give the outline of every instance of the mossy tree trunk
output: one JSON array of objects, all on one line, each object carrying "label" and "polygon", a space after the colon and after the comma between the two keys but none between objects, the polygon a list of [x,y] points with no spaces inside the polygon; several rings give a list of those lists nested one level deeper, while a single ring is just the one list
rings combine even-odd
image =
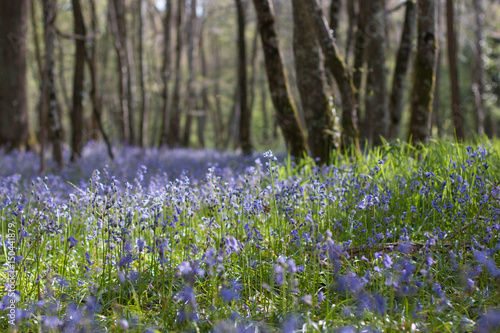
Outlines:
[{"label": "mossy tree trunk", "polygon": [[6,149],[22,148],[27,146],[29,130],[27,107],[27,69],[26,62],[27,48],[28,44],[27,39],[30,5],[31,1],[25,0],[19,0],[15,1],[0,1],[0,46],[0,88],[0,145],[9,147]]},{"label": "mossy tree trunk", "polygon": [[341,143],[342,147],[348,147],[353,145],[359,150],[357,119],[357,106],[354,94],[355,90],[350,72],[339,53],[327,22],[322,13],[321,8],[316,0],[304,0],[309,14],[313,23],[317,36],[325,57],[325,64],[337,82],[341,96],[342,102],[342,119],[341,123],[342,127]]},{"label": "mossy tree trunk", "polygon": [[407,72],[410,56],[412,49],[412,42],[415,32],[416,24],[417,6],[414,0],[407,0],[406,3],[405,16],[404,23],[399,46],[396,58],[396,62],[393,77],[392,90],[390,98],[390,114],[391,118],[390,123],[389,138],[397,138],[399,133],[401,118],[404,106],[404,94],[406,86],[406,80]]},{"label": "mossy tree trunk", "polygon": [[417,50],[414,68],[414,75],[411,105],[411,117],[410,121],[409,134],[412,144],[424,143],[427,142],[430,134],[430,124],[432,109],[433,95],[435,80],[435,72],[437,61],[437,48],[435,10],[435,0],[420,0],[418,4],[418,33]]},{"label": "mossy tree trunk", "polygon": [[329,103],[326,87],[326,82],[324,66],[324,61],[318,41],[304,0],[292,0],[294,27],[294,33],[293,46],[298,89],[300,94],[303,112],[308,133],[308,144],[311,150],[312,157],[319,158],[320,164],[325,164],[329,162],[330,155],[334,148],[334,115],[331,110]]},{"label": "mossy tree trunk", "polygon": [[303,129],[300,123],[295,105],[292,98],[288,83],[282,56],[278,41],[277,29],[275,20],[274,9],[270,0],[253,0],[256,9],[259,27],[264,54],[266,69],[271,96],[272,101],[275,108],[277,121],[282,130],[283,135],[288,148],[291,155],[297,158],[301,158],[309,153]]}]

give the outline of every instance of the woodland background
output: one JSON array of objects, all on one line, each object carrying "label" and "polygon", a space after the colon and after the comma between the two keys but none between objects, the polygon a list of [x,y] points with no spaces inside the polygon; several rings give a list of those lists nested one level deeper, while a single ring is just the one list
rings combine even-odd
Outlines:
[{"label": "woodland background", "polygon": [[500,2],[493,0],[428,0],[410,1],[388,0],[325,1],[307,0],[165,0],[70,0],[8,0],[0,2],[0,145],[8,149],[33,149],[40,152],[42,171],[46,156],[52,156],[62,168],[66,162],[63,152],[68,151],[76,161],[87,141],[106,140],[112,157],[112,145],[120,143],[144,147],[153,146],[212,148],[223,150],[241,149],[244,154],[286,146],[294,156],[309,154],[326,164],[332,150],[383,144],[385,140],[404,139],[416,143],[438,138],[460,140],[477,136],[497,137],[500,112],[499,56],[500,52]]}]

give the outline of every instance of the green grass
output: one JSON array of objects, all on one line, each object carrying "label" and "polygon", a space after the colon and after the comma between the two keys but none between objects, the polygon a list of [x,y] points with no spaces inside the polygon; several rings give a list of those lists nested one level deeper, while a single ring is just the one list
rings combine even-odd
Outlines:
[{"label": "green grass", "polygon": [[[23,210],[18,210],[15,200],[0,210],[4,228],[11,222],[28,233],[15,244],[22,261],[16,266],[21,308],[33,310],[30,316],[22,321],[20,332],[60,331],[70,319],[69,304],[75,304],[84,317],[79,323],[90,332],[98,328],[117,332],[168,331],[206,331],[239,325],[272,332],[279,331],[290,316],[298,320],[297,328],[312,332],[330,331],[348,325],[382,331],[431,331],[454,332],[475,330],[484,312],[500,307],[499,276],[476,255],[483,249],[494,249],[498,242],[499,179],[499,142],[483,141],[468,149],[466,145],[433,140],[428,146],[416,148],[403,143],[385,145],[361,154],[335,155],[329,168],[318,169],[311,160],[303,160],[298,167],[286,161],[281,164],[262,157],[262,164],[232,180],[212,178],[195,185],[183,181],[163,184],[154,192],[138,180],[129,190],[106,179],[93,178],[87,188],[63,199],[67,207],[49,201],[58,194],[43,190],[42,180],[35,184],[31,193],[26,193]],[[221,296],[222,290],[238,284],[239,297],[227,302]],[[345,250],[338,260],[330,260],[329,251],[334,244]],[[419,250],[406,254],[396,250],[400,243],[410,244]],[[43,319],[56,315],[62,323],[48,328]],[[99,305],[94,315],[88,313],[89,297],[93,297]],[[194,273],[181,274],[178,266],[187,261]],[[121,268],[118,262],[128,252],[134,259]],[[148,248],[138,253],[136,239],[142,239]],[[2,311],[0,328],[10,327]],[[500,259],[495,251],[488,256],[496,265]],[[196,303],[189,302],[190,293],[181,293],[191,287]],[[79,241],[73,248],[67,240],[71,235]],[[215,251],[213,263],[205,255],[210,249]],[[186,312],[186,321],[179,320],[180,310]],[[5,282],[7,275],[2,270],[0,277]],[[283,271],[282,282],[275,277]],[[86,262],[86,252],[93,264]],[[127,320],[128,328],[119,324]]]}]

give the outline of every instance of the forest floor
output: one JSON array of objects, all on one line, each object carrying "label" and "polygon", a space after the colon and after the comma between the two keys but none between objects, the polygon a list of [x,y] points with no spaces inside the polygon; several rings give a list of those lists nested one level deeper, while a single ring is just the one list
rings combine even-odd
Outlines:
[{"label": "forest floor", "polygon": [[115,162],[108,159],[104,145],[94,144],[87,146],[80,161],[60,171],[38,176],[38,157],[31,153],[0,153],[0,220],[2,227],[0,286],[0,329],[21,332],[163,332],[167,331],[262,332],[378,332],[394,331],[423,332],[494,332],[500,329],[499,207],[500,193],[500,143],[485,141],[470,146],[436,140],[419,150],[405,144],[385,145],[360,155],[334,156],[330,166],[316,167],[312,160],[302,160],[298,166],[285,157],[276,158],[272,152],[245,157],[215,151],[115,148]]}]

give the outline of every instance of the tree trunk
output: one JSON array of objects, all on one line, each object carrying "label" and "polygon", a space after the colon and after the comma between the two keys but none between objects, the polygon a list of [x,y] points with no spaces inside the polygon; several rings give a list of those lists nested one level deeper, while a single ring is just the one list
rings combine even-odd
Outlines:
[{"label": "tree trunk", "polygon": [[435,0],[420,0],[418,4],[418,33],[417,50],[415,62],[411,109],[411,115],[409,132],[409,136],[412,144],[424,143],[428,140],[430,133],[429,127],[431,118],[433,94],[435,79],[435,72],[437,60],[437,42],[435,34],[436,29],[435,10]]},{"label": "tree trunk", "polygon": [[357,0],[348,0],[347,3],[348,21],[348,25],[345,49],[345,55],[346,63],[348,63],[349,55],[351,47],[352,36],[354,32],[354,27],[356,26],[357,22],[357,13],[356,9],[358,2]]},{"label": "tree trunk", "polygon": [[40,115],[41,137],[41,163],[40,168],[42,173],[45,172],[45,147],[47,140],[47,129],[50,129],[50,135],[53,145],[53,156],[59,168],[62,169],[64,164],[62,152],[62,131],[61,122],[59,116],[58,105],[55,92],[54,69],[55,56],[54,51],[54,45],[56,38],[56,34],[55,21],[57,13],[57,0],[43,0],[44,25],[45,55],[45,61],[41,92]]},{"label": "tree trunk", "polygon": [[473,83],[472,88],[474,95],[476,114],[477,130],[478,136],[483,136],[485,131],[484,126],[485,119],[484,102],[484,95],[485,91],[484,82],[484,65],[482,44],[485,43],[485,39],[483,31],[484,21],[484,15],[483,0],[473,0],[475,19],[475,37],[474,41],[475,61],[474,71],[472,76],[473,78]]},{"label": "tree trunk", "polygon": [[139,6],[140,11],[139,18],[139,51],[138,49],[139,57],[139,80],[141,100],[140,110],[141,114],[140,129],[140,143],[141,147],[147,147],[148,143],[149,108],[149,97],[147,93],[146,84],[148,78],[148,74],[146,61],[144,58],[144,42],[146,31],[146,27],[148,4],[148,0],[141,0]]},{"label": "tree trunk", "polygon": [[166,8],[164,21],[163,26],[163,41],[164,45],[163,52],[162,77],[163,81],[162,94],[163,107],[162,108],[162,117],[160,141],[160,146],[166,145],[168,141],[167,139],[168,135],[169,123],[169,106],[170,108],[169,99],[169,89],[168,85],[170,80],[171,74],[171,37],[170,39],[171,30],[172,4],[172,0],[166,0],[165,6]]},{"label": "tree trunk", "polygon": [[279,47],[277,31],[273,7],[270,0],[253,0],[256,9],[259,27],[265,58],[266,70],[273,103],[277,113],[277,119],[285,139],[288,148],[291,155],[299,159],[308,154],[308,150],[303,130],[299,121],[298,114],[291,95],[288,84],[281,51]]},{"label": "tree trunk", "polygon": [[221,149],[224,144],[223,133],[225,132],[222,120],[222,112],[221,97],[220,84],[221,68],[219,52],[219,46],[218,37],[215,33],[212,37],[212,50],[214,62],[214,77],[213,84],[215,99],[215,110],[213,120],[215,134],[216,148]]},{"label": "tree trunk", "polygon": [[[333,37],[338,40],[339,36],[338,31],[339,24],[341,16],[342,4],[342,0],[332,0],[330,6],[330,20],[329,24],[330,28],[332,31]],[[349,0],[347,1],[351,1],[353,0]]]},{"label": "tree trunk", "polygon": [[187,89],[186,90],[186,118],[183,138],[182,143],[182,147],[188,147],[191,135],[192,114],[196,106],[197,96],[194,87],[195,65],[194,58],[196,57],[195,52],[195,40],[197,37],[197,16],[196,14],[197,0],[190,0],[190,18],[186,28],[187,32],[187,45],[188,73]]},{"label": "tree trunk", "polygon": [[109,19],[110,23],[109,25],[111,29],[113,37],[115,50],[117,55],[117,61],[119,80],[119,91],[120,123],[120,128],[122,139],[126,142],[131,143],[132,139],[130,130],[131,126],[129,122],[130,117],[129,115],[132,111],[128,103],[127,66],[126,46],[123,41],[118,26],[116,2],[119,2],[123,0],[109,0]]},{"label": "tree trunk", "polygon": [[464,121],[461,106],[460,97],[459,80],[457,64],[457,41],[455,31],[455,24],[453,0],[446,0],[447,41],[449,68],[452,105],[452,115],[455,128],[455,135],[458,140],[464,140]]},{"label": "tree trunk", "polygon": [[7,146],[7,150],[18,148],[24,149],[28,145],[29,128],[27,108],[27,75],[26,59],[28,39],[28,28],[30,5],[30,1],[26,0],[19,0],[17,1],[4,1],[0,2],[0,45],[0,146]]},{"label": "tree trunk", "polygon": [[209,104],[208,96],[207,79],[207,65],[205,52],[204,47],[204,38],[203,34],[204,22],[205,22],[203,16],[200,23],[199,42],[200,63],[202,79],[203,85],[201,90],[202,104],[203,114],[198,117],[197,128],[198,146],[201,148],[205,148],[205,136],[204,138],[205,129],[207,114],[209,114],[208,110],[210,109]]},{"label": "tree trunk", "polygon": [[370,0],[367,21],[370,22],[370,57],[368,57],[367,72],[367,92],[365,96],[365,104],[366,118],[370,120],[372,132],[370,140],[374,146],[380,146],[383,142],[382,138],[387,138],[389,133],[389,127],[390,123],[388,101],[387,73],[386,62],[385,7],[385,0]]},{"label": "tree trunk", "polygon": [[407,0],[406,3],[405,18],[398,51],[397,53],[392,86],[392,92],[390,98],[390,113],[391,117],[390,130],[390,138],[397,138],[399,133],[401,118],[404,107],[404,95],[406,87],[406,79],[408,66],[412,48],[412,42],[415,32],[416,22],[417,6],[414,0]]},{"label": "tree trunk", "polygon": [[355,90],[350,72],[339,53],[336,45],[325,18],[322,14],[320,6],[316,0],[305,0],[311,19],[315,26],[315,30],[322,49],[325,56],[325,63],[337,82],[342,100],[342,125],[341,148],[347,148],[354,145],[356,149],[359,149],[357,121],[357,111],[356,102],[354,94]]},{"label": "tree trunk", "polygon": [[258,44],[258,40],[259,34],[258,29],[258,25],[256,25],[256,30],[253,37],[250,63],[251,67],[251,71],[249,87],[249,101],[248,108],[251,115],[255,101],[255,82],[257,74],[257,64]]},{"label": "tree trunk", "polygon": [[89,47],[89,52],[85,52],[86,58],[88,65],[91,81],[91,90],[90,94],[93,107],[92,111],[93,117],[97,123],[100,132],[107,147],[109,157],[113,160],[114,158],[110,141],[104,129],[102,122],[102,99],[99,93],[97,74],[97,46],[98,22],[96,10],[95,0],[90,0],[91,14],[91,25],[94,36],[94,40]]},{"label": "tree trunk", "polygon": [[292,0],[294,27],[294,40],[293,44],[297,82],[302,104],[303,112],[308,133],[308,144],[311,150],[312,157],[319,159],[319,164],[323,165],[329,162],[330,155],[334,148],[334,119],[333,114],[330,109],[326,86],[326,81],[324,65],[324,61],[311,19],[304,0]]},{"label": "tree trunk", "polygon": [[239,145],[244,155],[252,155],[252,146],[250,134],[251,116],[250,110],[248,109],[247,96],[247,70],[245,32],[245,0],[235,0],[237,12],[238,30],[238,78],[240,111],[239,126]]},{"label": "tree trunk", "polygon": [[183,43],[183,21],[185,5],[184,0],[179,0],[178,2],[176,28],[177,28],[176,45],[175,74],[175,81],[172,99],[171,114],[169,125],[168,144],[171,148],[177,147],[181,144],[180,131],[180,119],[181,115],[180,100],[180,88],[182,76],[181,67],[181,63]]},{"label": "tree trunk", "polygon": [[[359,9],[357,17],[357,26],[354,39],[354,53],[353,76],[353,82],[355,89],[355,95],[356,103],[360,106],[360,97],[361,85],[364,72],[364,66],[366,62],[366,49],[370,41],[370,37],[365,33],[366,27],[366,19],[367,13],[369,6],[369,0],[358,0],[359,5]],[[362,119],[358,119],[359,122]]]},{"label": "tree trunk", "polygon": [[[85,40],[77,38],[75,41],[75,60],[74,67],[73,90],[73,102],[71,116],[72,131],[71,152],[71,161],[73,162],[81,155],[83,147],[83,110],[82,99],[84,92],[84,81],[85,49]],[[79,0],[72,0],[73,13],[74,19],[74,31],[75,35],[85,36],[86,34],[80,2]]]}]

